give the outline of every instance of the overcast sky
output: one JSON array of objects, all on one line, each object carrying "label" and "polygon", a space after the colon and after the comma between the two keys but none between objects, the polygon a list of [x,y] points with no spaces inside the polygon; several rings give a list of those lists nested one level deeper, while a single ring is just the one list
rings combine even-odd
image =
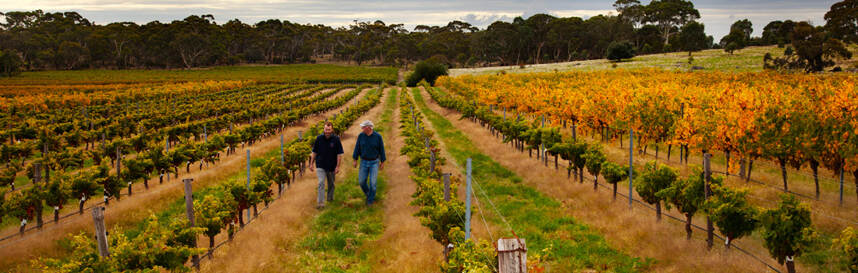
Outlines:
[{"label": "overcast sky", "polygon": [[[130,21],[142,24],[156,20],[163,22],[182,19],[191,14],[213,14],[219,25],[235,18],[250,24],[266,19],[278,19],[296,22],[340,26],[349,25],[353,20],[366,21],[382,20],[386,23],[403,23],[411,30],[418,24],[443,25],[452,20],[466,21],[483,29],[489,24],[497,20],[511,21],[516,16],[529,16],[536,13],[546,13],[562,17],[575,16],[586,18],[596,15],[615,12],[612,6],[614,0],[544,0],[522,1],[502,0],[480,1],[456,0],[359,0],[341,1],[319,0],[219,0],[212,1],[194,0],[185,1],[173,0],[127,0],[121,1],[99,0],[0,0],[0,11],[19,11],[41,9],[45,11],[76,11],[97,24],[106,24],[111,22]],[[731,22],[746,18],[752,20],[755,36],[761,35],[762,29],[768,22],[775,20],[811,21],[815,25],[824,24],[824,14],[836,0],[692,0],[701,15],[701,21],[705,24],[707,33],[714,36],[716,41],[729,32]],[[641,0],[645,5],[649,0]]]}]

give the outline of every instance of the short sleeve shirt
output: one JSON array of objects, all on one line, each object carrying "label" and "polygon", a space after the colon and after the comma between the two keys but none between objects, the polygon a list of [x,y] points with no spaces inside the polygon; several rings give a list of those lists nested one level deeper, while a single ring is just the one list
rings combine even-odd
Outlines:
[{"label": "short sleeve shirt", "polygon": [[317,168],[321,168],[327,171],[333,171],[336,169],[337,161],[337,156],[344,153],[344,151],[340,140],[338,136],[332,134],[330,138],[326,138],[323,133],[317,137],[314,143],[312,151],[316,156],[315,164]]}]

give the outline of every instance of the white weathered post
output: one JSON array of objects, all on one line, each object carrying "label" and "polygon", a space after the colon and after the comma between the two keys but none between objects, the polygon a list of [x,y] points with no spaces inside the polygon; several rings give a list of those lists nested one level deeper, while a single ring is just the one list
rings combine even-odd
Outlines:
[{"label": "white weathered post", "polygon": [[471,234],[470,224],[471,216],[471,197],[472,185],[471,187],[472,180],[471,163],[472,159],[468,157],[466,165],[466,172],[467,176],[466,183],[466,206],[465,229],[465,240],[469,239]]},{"label": "white weathered post", "polygon": [[[250,153],[250,149],[247,149],[246,154],[246,175],[247,177],[246,186],[249,192],[250,190],[250,185],[251,175],[250,171],[251,165]],[[251,210],[249,207],[246,214],[247,216],[246,218],[248,222],[250,221],[251,217]]]},{"label": "white weathered post", "polygon": [[101,206],[97,206],[92,209],[92,213],[95,227],[95,234],[97,241],[98,249],[100,257],[109,257],[110,255],[107,242],[106,234],[106,230],[104,224],[104,216],[103,212],[105,208]]},{"label": "white weathered post", "polygon": [[[704,190],[705,200],[708,200],[712,193],[711,192],[710,184],[711,178],[711,169],[710,160],[712,156],[710,153],[706,153],[703,155],[704,163],[704,181],[705,185]],[[707,238],[706,240],[708,249],[712,248],[714,244],[714,230],[713,223],[711,217],[707,215],[706,220],[707,218]]]},{"label": "white weathered post", "polygon": [[628,172],[629,184],[629,208],[632,209],[633,205],[633,148],[634,144],[633,139],[634,139],[633,134],[633,130],[631,129],[628,131],[630,132],[629,145],[629,168]]},{"label": "white weathered post", "polygon": [[519,238],[499,238],[497,244],[498,270],[499,273],[527,273],[527,249],[525,243],[525,239]]},{"label": "white weathered post", "polygon": [[451,173],[445,173],[443,174],[444,192],[444,199],[445,201],[449,201],[450,199],[450,181]]},{"label": "white weathered post", "polygon": [[[845,171],[843,166],[841,166],[840,171],[840,185],[839,200],[839,204],[842,208],[843,202],[844,182],[844,173]],[[748,174],[750,177],[750,172]]]},{"label": "white weathered post", "polygon": [[[184,187],[184,194],[186,209],[186,214],[190,227],[195,227],[195,222],[193,202],[193,195],[191,184],[193,180],[192,178],[183,179]],[[192,255],[192,263],[194,267],[198,270],[200,265],[199,255]],[[197,247],[196,236],[194,236],[192,244],[193,244],[193,247]]]}]

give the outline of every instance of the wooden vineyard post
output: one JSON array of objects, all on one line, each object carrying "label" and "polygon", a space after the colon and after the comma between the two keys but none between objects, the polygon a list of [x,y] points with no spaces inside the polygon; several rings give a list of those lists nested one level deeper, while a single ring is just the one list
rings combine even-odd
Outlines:
[{"label": "wooden vineyard post", "polygon": [[[186,213],[190,227],[195,227],[195,222],[193,202],[193,195],[191,183],[193,180],[192,178],[183,179],[184,187],[184,194],[186,209]],[[199,271],[200,265],[199,255],[192,255],[192,263],[194,267]],[[193,244],[193,247],[197,247],[196,236],[194,236],[192,244]]]},{"label": "wooden vineyard post", "polygon": [[[706,152],[703,157],[704,159],[704,184],[705,182],[704,192],[705,200],[708,200],[712,193],[711,192],[710,182],[711,180],[711,168],[710,161],[712,155]],[[712,248],[714,244],[714,230],[713,223],[711,217],[707,214],[707,237],[706,241],[708,250]]]},{"label": "wooden vineyard post", "polygon": [[[250,149],[247,149],[246,154],[246,177],[247,175],[246,185],[248,192],[249,194],[250,192],[250,186],[251,174],[250,172],[251,166]],[[248,222],[250,221],[251,217],[251,210],[248,206],[246,216],[246,218]]]},{"label": "wooden vineyard post", "polygon": [[845,171],[843,166],[841,166],[840,171],[840,182],[839,200],[839,206],[841,206],[842,208],[843,202],[844,182],[844,173]]},{"label": "wooden vineyard post", "polygon": [[[33,163],[33,180],[34,184],[33,186],[37,188],[41,188],[41,163]],[[43,208],[42,205],[42,200],[38,200],[35,207],[36,219],[36,225],[38,229],[41,229],[43,225],[42,212]]]},{"label": "wooden vineyard post", "polygon": [[430,171],[433,172],[435,171],[435,160],[436,162],[435,152],[431,149],[430,145],[430,141],[428,137],[427,137],[423,140],[425,140],[425,146],[428,151],[429,149],[430,155]]},{"label": "wooden vineyard post", "polygon": [[97,206],[92,209],[92,213],[95,227],[95,235],[97,240],[98,250],[101,257],[110,257],[106,235],[106,230],[104,224],[104,207],[100,206]]},{"label": "wooden vineyard post", "polygon": [[[165,156],[168,155],[170,147],[169,135],[168,137],[165,137],[165,152],[164,154]],[[171,181],[170,180],[169,172],[166,172],[167,181]]]},{"label": "wooden vineyard post", "polygon": [[472,182],[471,169],[472,163],[471,165],[472,159],[468,157],[466,167],[466,206],[465,229],[465,240],[469,239],[471,234],[470,224],[471,214],[471,194],[472,188],[471,184]]},{"label": "wooden vineyard post", "polygon": [[285,162],[283,149],[284,147],[284,138],[283,134],[280,134],[280,160],[282,165]]},{"label": "wooden vineyard post", "polygon": [[[280,137],[280,161],[281,165],[285,165],[284,148],[284,136],[281,132]],[[282,183],[278,183],[278,198],[282,197],[283,187],[282,188]]]},{"label": "wooden vineyard post", "polygon": [[629,168],[628,172],[629,184],[629,208],[632,209],[633,205],[633,154],[634,138],[633,131],[631,128],[629,131],[630,136],[629,141]]},{"label": "wooden vineyard post", "polygon": [[[300,171],[299,172],[302,178],[305,170],[305,162],[302,160],[299,167],[300,167]],[[298,133],[298,139],[299,141],[303,141],[303,136],[302,138],[303,131],[299,130]]]},{"label": "wooden vineyard post", "polygon": [[498,268],[498,273],[527,273],[527,249],[525,243],[525,239],[519,238],[502,238],[498,239],[497,246]]},{"label": "wooden vineyard post", "polygon": [[451,173],[445,173],[443,174],[444,192],[444,199],[445,201],[449,201],[450,199],[450,179]]}]

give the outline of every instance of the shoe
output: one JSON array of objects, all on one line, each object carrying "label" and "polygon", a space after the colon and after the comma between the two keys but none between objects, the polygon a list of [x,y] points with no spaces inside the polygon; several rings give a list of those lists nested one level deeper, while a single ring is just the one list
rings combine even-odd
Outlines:
[{"label": "shoe", "polygon": [[317,210],[321,210],[325,208],[325,205],[317,205],[316,208]]}]

